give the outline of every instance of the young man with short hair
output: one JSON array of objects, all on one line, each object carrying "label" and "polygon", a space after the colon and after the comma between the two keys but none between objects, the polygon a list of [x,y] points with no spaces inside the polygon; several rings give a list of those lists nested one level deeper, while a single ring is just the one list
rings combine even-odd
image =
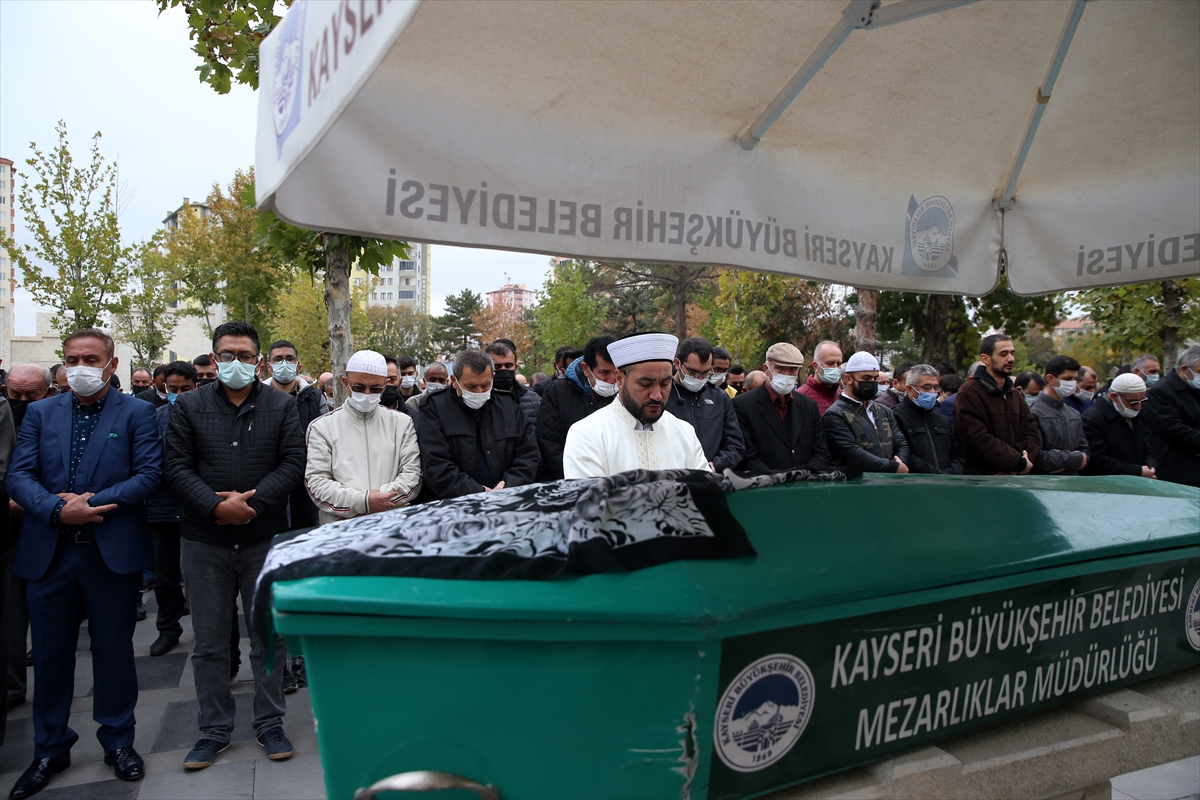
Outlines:
[{"label": "young man with short hair", "polygon": [[1019,391],[1015,390],[1012,374],[1015,366],[1015,348],[1010,337],[1003,334],[992,334],[982,339],[980,364],[955,396],[954,429],[966,455],[965,474],[1027,474],[1032,471],[1040,449],[1040,439],[1037,420]]},{"label": "young man with short hair", "polygon": [[1080,413],[1064,402],[1076,392],[1079,364],[1075,359],[1060,354],[1048,359],[1044,377],[1045,387],[1029,408],[1038,421],[1041,440],[1041,450],[1035,464],[1035,471],[1042,474],[1060,474],[1075,475],[1088,465],[1088,443],[1084,433]]},{"label": "young man with short hair", "polygon": [[[248,322],[225,322],[214,331],[212,356],[217,365],[218,383],[184,394],[176,402],[167,432],[165,469],[168,485],[181,502],[181,569],[188,590],[194,635],[192,662],[199,708],[200,739],[184,759],[184,769],[194,770],[209,766],[217,754],[229,746],[234,726],[235,704],[229,686],[230,642],[235,593],[239,593],[251,644],[250,660],[255,678],[253,732],[271,760],[289,759],[293,749],[281,726],[285,710],[281,680],[284,664],[283,643],[268,642],[254,624],[251,613],[254,588],[274,536],[285,531],[287,500],[303,479],[305,448],[296,405],[289,395],[263,386],[256,378],[261,360],[258,333]],[[268,660],[274,664],[272,674],[267,674]]]}]

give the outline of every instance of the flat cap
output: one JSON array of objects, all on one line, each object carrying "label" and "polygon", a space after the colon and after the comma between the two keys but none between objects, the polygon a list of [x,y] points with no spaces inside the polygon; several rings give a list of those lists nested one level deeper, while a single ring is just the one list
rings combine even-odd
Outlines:
[{"label": "flat cap", "polygon": [[782,342],[773,344],[769,347],[766,353],[766,359],[782,366],[803,366],[804,362],[804,357],[800,350],[790,343]]}]

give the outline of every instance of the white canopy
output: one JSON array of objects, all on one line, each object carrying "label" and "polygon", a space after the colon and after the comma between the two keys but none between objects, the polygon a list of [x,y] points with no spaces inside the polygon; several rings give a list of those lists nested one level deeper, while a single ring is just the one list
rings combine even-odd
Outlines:
[{"label": "white canopy", "polygon": [[624,0],[581,2],[406,0],[298,0],[263,45],[256,169],[259,205],[302,227],[416,241],[540,252],[580,258],[730,266],[881,289],[981,295],[995,288],[1002,251],[1014,291],[1032,294],[1200,274],[1200,3],[1193,0],[979,0],[749,2]]}]

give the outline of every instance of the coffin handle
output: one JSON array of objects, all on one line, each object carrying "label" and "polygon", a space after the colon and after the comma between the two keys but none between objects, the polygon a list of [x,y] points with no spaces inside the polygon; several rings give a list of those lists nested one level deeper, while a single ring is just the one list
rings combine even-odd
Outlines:
[{"label": "coffin handle", "polygon": [[354,800],[373,800],[378,793],[390,791],[424,792],[451,789],[465,789],[475,792],[481,800],[499,800],[499,790],[493,786],[486,786],[463,776],[445,772],[429,771],[411,771],[396,774],[380,780],[365,789],[361,788],[355,792]]}]

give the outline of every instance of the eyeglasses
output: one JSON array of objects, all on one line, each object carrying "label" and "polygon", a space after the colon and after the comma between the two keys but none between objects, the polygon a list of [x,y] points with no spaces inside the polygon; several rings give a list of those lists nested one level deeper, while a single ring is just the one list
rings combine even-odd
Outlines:
[{"label": "eyeglasses", "polygon": [[217,359],[220,363],[231,363],[236,360],[246,364],[256,364],[260,359],[259,354],[245,353],[236,354],[231,352],[223,352],[215,354]]},{"label": "eyeglasses", "polygon": [[350,391],[358,393],[381,394],[385,391],[386,385],[374,385],[368,386],[356,383],[350,385]]},{"label": "eyeglasses", "polygon": [[1143,405],[1144,400],[1132,400],[1128,398],[1123,395],[1120,395],[1122,402],[1127,406],[1133,408],[1137,408]]},{"label": "eyeglasses", "polygon": [[682,370],[685,374],[691,377],[704,380],[708,380],[712,376],[714,371],[710,369],[704,372],[694,370],[683,364]]},{"label": "eyeglasses", "polygon": [[287,355],[288,356],[281,355],[270,358],[270,363],[277,364],[285,362],[293,364],[298,363],[298,359],[295,356]]}]

